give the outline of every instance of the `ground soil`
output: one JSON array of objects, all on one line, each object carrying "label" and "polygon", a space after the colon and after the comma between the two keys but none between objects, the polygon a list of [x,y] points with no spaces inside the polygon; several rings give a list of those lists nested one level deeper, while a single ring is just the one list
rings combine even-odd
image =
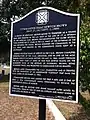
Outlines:
[{"label": "ground soil", "polygon": [[[82,106],[80,102],[76,104],[77,103],[70,103],[62,102],[54,101],[54,102],[58,108],[64,116],[66,119],[67,120],[90,120],[90,108],[88,111],[88,115],[87,113],[83,106]],[[84,92],[80,94],[84,97],[82,98],[85,98],[86,100],[90,100],[90,94],[88,92]]]},{"label": "ground soil", "polygon": [[[0,83],[0,120],[38,120],[38,116],[39,110],[38,111],[39,105],[39,101],[36,99],[25,98],[19,97],[15,97],[9,96],[9,91],[8,89],[9,85],[8,87],[8,82],[2,82],[4,83]],[[46,120],[54,120],[52,114],[49,110],[47,106],[46,113]]]},{"label": "ground soil", "polygon": [[[9,96],[9,87],[8,82],[1,82],[0,85],[0,120],[38,120],[38,115],[39,111],[38,109],[39,105],[39,101],[36,99],[25,98],[19,97],[15,97]],[[90,119],[89,115],[88,117],[84,109],[80,103],[78,104],[70,103],[60,102],[54,101],[54,102],[58,108],[64,116],[66,119],[67,120],[90,120]],[[48,108],[47,106],[46,113],[46,120],[54,120],[54,118],[51,112]],[[86,94],[88,93],[82,93],[84,97],[85,96],[88,100],[90,97]]]}]

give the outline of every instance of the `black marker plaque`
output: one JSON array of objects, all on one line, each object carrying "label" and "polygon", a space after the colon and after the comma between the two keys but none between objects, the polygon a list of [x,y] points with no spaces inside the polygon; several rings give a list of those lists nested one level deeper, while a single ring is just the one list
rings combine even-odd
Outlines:
[{"label": "black marker plaque", "polygon": [[79,15],[77,14],[72,14],[59,11],[53,8],[47,7],[41,7],[31,12],[25,16],[20,20],[12,23],[12,33],[11,40],[12,38],[11,44],[12,48],[11,49],[11,67],[10,94],[13,95],[25,96],[30,97],[47,98],[65,100],[74,102],[78,102],[78,72],[79,50]]}]

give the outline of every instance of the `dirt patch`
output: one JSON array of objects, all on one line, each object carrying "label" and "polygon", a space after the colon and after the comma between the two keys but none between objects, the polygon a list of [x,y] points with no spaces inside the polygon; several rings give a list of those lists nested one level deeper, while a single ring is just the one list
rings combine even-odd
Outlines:
[{"label": "dirt patch", "polygon": [[[88,108],[88,110],[89,114],[88,115],[84,107],[85,106],[82,106],[79,102],[78,104],[74,103],[68,103],[64,102],[54,101],[54,102],[58,108],[64,116],[66,119],[67,120],[90,120],[90,112]],[[85,92],[80,94],[83,96],[84,99],[85,97],[85,103],[82,103],[88,105],[86,104],[86,100],[89,100],[90,100],[90,96],[88,92]],[[88,104],[89,101],[87,101]],[[89,104],[88,106],[90,107]],[[82,102],[84,102],[83,100]]]},{"label": "dirt patch", "polygon": [[[55,103],[58,108],[67,120],[89,120],[87,119],[86,119],[86,115],[84,109],[81,108],[83,107],[79,104],[70,103],[58,102],[55,101]],[[80,115],[81,113],[81,115],[80,119],[77,117]]]},{"label": "dirt patch", "polygon": [[[19,97],[15,97],[9,96],[8,83],[8,82],[4,83],[0,83],[0,120],[38,120],[38,114],[39,110],[38,109],[39,105],[39,101],[36,99],[32,99]],[[53,120],[53,117],[51,113],[48,109],[48,108],[47,106],[46,113],[47,113],[46,115],[47,119],[45,120]]]}]

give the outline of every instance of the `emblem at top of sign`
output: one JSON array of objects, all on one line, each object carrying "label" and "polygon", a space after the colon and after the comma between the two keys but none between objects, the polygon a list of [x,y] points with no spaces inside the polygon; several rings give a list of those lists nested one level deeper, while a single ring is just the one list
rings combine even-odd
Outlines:
[{"label": "emblem at top of sign", "polygon": [[49,12],[46,10],[41,10],[37,12],[36,15],[36,23],[39,25],[46,25],[48,23],[49,19]]}]

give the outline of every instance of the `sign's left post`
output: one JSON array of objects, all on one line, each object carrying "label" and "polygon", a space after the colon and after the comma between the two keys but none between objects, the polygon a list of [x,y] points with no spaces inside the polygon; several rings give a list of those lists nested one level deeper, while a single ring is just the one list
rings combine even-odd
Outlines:
[{"label": "sign's left post", "polygon": [[44,99],[39,99],[39,120],[46,120],[46,100]]}]

